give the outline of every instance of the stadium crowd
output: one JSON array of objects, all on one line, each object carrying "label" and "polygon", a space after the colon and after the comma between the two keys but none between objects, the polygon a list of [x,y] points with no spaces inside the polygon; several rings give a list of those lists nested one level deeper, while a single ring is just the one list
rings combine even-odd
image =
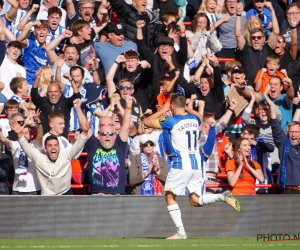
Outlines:
[{"label": "stadium crowd", "polygon": [[[221,187],[207,188],[206,193],[217,196],[205,196],[205,185],[214,184],[229,184],[232,194],[247,195],[271,193],[267,187],[255,188],[256,184],[278,184],[282,193],[300,193],[300,76],[298,55],[300,47],[300,3],[291,1],[198,0],[193,1],[163,0],[64,0],[45,0],[40,3],[35,0],[0,0],[0,100],[3,117],[0,121],[0,194],[9,195],[9,183],[12,183],[12,195],[70,195],[74,192],[71,187],[72,171],[72,161],[79,159],[82,152],[87,152],[87,163],[84,169],[82,179],[89,184],[89,192],[93,195],[162,195],[166,193],[168,208],[173,220],[172,211],[178,209],[173,193],[183,195],[194,192],[198,195],[189,195],[192,206],[200,206],[222,200],[238,211],[237,201]],[[166,180],[171,178],[167,172],[171,170],[200,169],[199,180],[194,180],[201,189],[196,192],[193,185],[185,185],[179,177],[172,179],[181,187],[175,190]],[[189,117],[189,122],[181,123],[184,116]],[[185,235],[183,228],[177,235]],[[182,21],[191,21],[188,25]]]}]

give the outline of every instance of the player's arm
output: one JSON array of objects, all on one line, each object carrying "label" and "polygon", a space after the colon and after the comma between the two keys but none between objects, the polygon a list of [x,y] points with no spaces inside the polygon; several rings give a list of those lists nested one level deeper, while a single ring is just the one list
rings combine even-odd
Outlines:
[{"label": "player's arm", "polygon": [[148,127],[155,128],[161,128],[159,123],[158,120],[161,116],[170,110],[170,103],[168,102],[166,103],[165,103],[163,107],[157,112],[153,114],[144,120],[144,124]]}]

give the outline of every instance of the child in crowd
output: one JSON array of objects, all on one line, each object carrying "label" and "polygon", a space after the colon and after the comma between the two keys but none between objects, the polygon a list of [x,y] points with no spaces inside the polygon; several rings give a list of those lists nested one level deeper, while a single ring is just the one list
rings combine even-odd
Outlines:
[{"label": "child in crowd", "polygon": [[11,129],[9,123],[9,118],[15,113],[19,112],[19,103],[15,100],[11,99],[11,100],[6,101],[5,106],[5,112],[7,116],[7,118],[1,118],[0,121],[0,130],[1,130],[4,137],[6,137],[8,136],[8,132],[12,130]]},{"label": "child in crowd", "polygon": [[176,71],[176,74],[174,78],[172,79],[171,77],[167,76],[165,76],[161,77],[160,82],[161,89],[161,93],[157,96],[158,106],[161,107],[167,102],[170,102],[171,96],[171,95],[174,91],[174,85],[179,75],[179,71]]},{"label": "child in crowd", "polygon": [[52,70],[50,66],[41,66],[42,74],[40,78],[39,77],[38,86],[38,90],[41,97],[42,97],[46,96],[47,92],[48,86],[51,82],[52,80],[53,74]]},{"label": "child in crowd", "polygon": [[28,103],[24,100],[22,99],[27,96],[28,96],[28,90],[29,88],[25,78],[21,77],[15,77],[11,80],[10,85],[10,87],[14,94],[11,98],[11,99],[15,100],[19,103],[19,107],[24,111],[22,113],[28,114],[28,110],[35,110],[35,106],[34,104],[30,102]]},{"label": "child in crowd", "polygon": [[263,26],[265,30],[268,35],[271,34],[272,26],[272,17],[271,13],[269,9],[265,7],[266,0],[253,0],[253,2],[254,8],[248,10],[246,16],[248,20],[251,16],[256,16],[260,18],[262,22],[262,26]]},{"label": "child in crowd", "polygon": [[267,57],[266,62],[266,68],[261,68],[263,69],[259,70],[257,74],[254,82],[255,90],[260,93],[262,94],[265,92],[267,84],[269,84],[271,77],[276,76],[280,77],[282,80],[285,76],[286,77],[282,72],[278,71],[278,70],[280,66],[280,59],[278,56],[274,55],[271,55]]}]

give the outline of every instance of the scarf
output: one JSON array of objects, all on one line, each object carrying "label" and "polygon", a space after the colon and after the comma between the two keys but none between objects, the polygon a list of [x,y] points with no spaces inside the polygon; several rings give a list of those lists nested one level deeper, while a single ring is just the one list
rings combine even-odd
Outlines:
[{"label": "scarf", "polygon": [[[145,179],[141,186],[141,195],[162,195],[162,185],[160,181],[151,173],[149,173],[149,174]],[[142,172],[143,174],[148,170],[149,162],[146,155],[143,153],[141,153],[141,160]],[[157,159],[157,157],[154,151],[152,156],[154,160],[155,156]],[[159,165],[157,165],[157,168],[160,169]]]}]

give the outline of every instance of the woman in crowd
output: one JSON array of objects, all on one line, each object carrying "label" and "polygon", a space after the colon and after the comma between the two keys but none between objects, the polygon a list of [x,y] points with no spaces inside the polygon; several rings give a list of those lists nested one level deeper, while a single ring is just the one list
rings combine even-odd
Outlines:
[{"label": "woman in crowd", "polygon": [[40,78],[39,77],[38,87],[38,91],[41,97],[47,96],[46,95],[48,87],[52,80],[53,75],[52,70],[50,66],[41,66],[42,74]]},{"label": "woman in crowd", "polygon": [[[264,180],[263,171],[262,173],[261,166],[256,162],[250,160],[250,156],[251,148],[249,140],[244,138],[238,138],[235,143],[233,157],[227,161],[226,166],[226,171],[229,184],[232,186],[232,194],[247,195],[256,194],[255,187],[255,183],[256,179],[261,182]],[[229,152],[229,158],[231,155]]]},{"label": "woman in crowd", "polygon": [[[234,58],[236,58],[236,49],[237,45],[235,36],[234,31],[236,19],[237,5],[237,3],[241,1],[239,0],[225,0],[224,6],[222,11],[218,18],[220,19],[224,17],[225,16],[230,16],[230,20],[226,22],[223,22],[218,28],[218,33],[219,41],[221,42],[222,46],[222,50],[216,54],[217,57]],[[243,26],[246,22],[246,12],[242,11],[242,24]]]},{"label": "woman in crowd", "polygon": [[255,28],[259,28],[263,30],[264,30],[263,25],[262,27],[262,22],[260,18],[256,16],[251,16],[246,22],[243,28],[243,33],[247,43],[250,45],[251,45],[250,36],[250,31]]},{"label": "woman in crowd", "polygon": [[140,143],[141,153],[138,155],[133,157],[131,161],[130,171],[130,183],[133,187],[133,195],[161,195],[164,193],[163,189],[166,179],[168,171],[168,166],[165,158],[161,157],[157,157],[154,150],[155,145],[152,138],[151,134],[143,134],[140,138]]}]

